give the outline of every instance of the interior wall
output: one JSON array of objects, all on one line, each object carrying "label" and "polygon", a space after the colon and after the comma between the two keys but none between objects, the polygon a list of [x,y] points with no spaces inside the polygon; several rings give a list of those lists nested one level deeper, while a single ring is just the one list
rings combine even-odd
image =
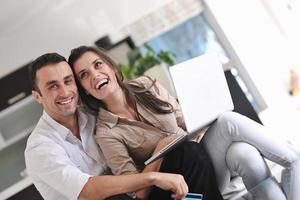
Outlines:
[{"label": "interior wall", "polygon": [[46,0],[42,1],[26,0],[21,1],[15,0],[5,0],[1,2],[0,15],[0,78],[10,73],[43,53],[52,52],[57,52],[68,57],[70,49],[83,44],[92,45],[97,39],[109,33],[114,41],[124,36],[117,32],[124,26],[170,1],[171,0],[154,0],[150,1],[132,0],[128,1],[124,0],[112,0],[108,1],[102,0],[92,0],[88,1],[72,0],[64,0],[56,1]]}]

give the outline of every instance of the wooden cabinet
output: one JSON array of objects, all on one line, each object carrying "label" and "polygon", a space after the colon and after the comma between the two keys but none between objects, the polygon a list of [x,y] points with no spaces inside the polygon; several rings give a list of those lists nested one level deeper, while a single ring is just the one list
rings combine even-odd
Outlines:
[{"label": "wooden cabinet", "polygon": [[29,77],[29,70],[30,64],[27,64],[15,71],[0,79],[0,92],[1,96],[0,101],[0,112],[10,106],[11,106],[22,99],[31,94],[31,85]]}]

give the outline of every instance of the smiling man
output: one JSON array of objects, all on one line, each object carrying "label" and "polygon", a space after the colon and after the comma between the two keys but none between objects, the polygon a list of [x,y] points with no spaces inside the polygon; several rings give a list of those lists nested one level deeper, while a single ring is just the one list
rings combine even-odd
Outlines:
[{"label": "smiling man", "polygon": [[102,153],[95,141],[94,137],[95,121],[95,116],[89,114],[84,110],[78,106],[78,93],[73,74],[71,69],[64,57],[56,53],[49,53],[38,57],[32,64],[31,76],[33,84],[32,97],[43,106],[44,111],[36,127],[31,134],[27,142],[25,153],[25,160],[28,173],[36,187],[45,200],[84,199],[105,199],[109,197],[114,196],[110,199],[130,199],[127,195],[113,196],[115,195],[136,191],[149,186],[156,186],[166,190],[170,190],[174,192],[174,199],[182,199],[188,191],[186,183],[181,175],[153,172],[139,174],[120,176],[111,176],[104,161]]},{"label": "smiling man", "polygon": [[69,66],[68,63],[58,56],[57,55],[57,61],[62,61],[55,64],[49,63],[37,70],[36,75],[35,86],[35,90],[31,91],[33,96],[36,101],[43,105],[44,111],[56,121],[61,124],[64,124],[76,137],[80,139],[80,136],[77,124],[77,118],[75,114],[77,103],[78,105],[78,94],[76,85],[74,83],[74,78]]}]

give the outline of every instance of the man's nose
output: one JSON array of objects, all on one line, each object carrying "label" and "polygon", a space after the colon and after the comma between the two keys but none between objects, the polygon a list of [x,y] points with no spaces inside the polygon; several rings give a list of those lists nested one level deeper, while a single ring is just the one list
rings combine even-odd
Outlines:
[{"label": "man's nose", "polygon": [[60,91],[60,95],[63,96],[67,96],[69,93],[68,87],[64,85],[65,86],[61,86]]}]

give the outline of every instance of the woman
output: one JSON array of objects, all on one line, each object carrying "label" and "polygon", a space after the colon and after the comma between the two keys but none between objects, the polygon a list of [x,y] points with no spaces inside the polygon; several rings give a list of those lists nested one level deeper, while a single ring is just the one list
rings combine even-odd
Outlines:
[{"label": "woman", "polygon": [[[167,93],[165,89],[157,83],[147,78],[143,77],[127,83],[123,82],[123,78],[116,65],[107,55],[97,49],[83,46],[72,50],[69,62],[80,84],[79,88],[83,102],[87,104],[91,109],[99,110],[96,138],[107,159],[109,165],[115,174],[137,173],[141,171],[140,165],[173,137],[171,133],[180,134],[185,134],[183,118],[177,101]],[[245,186],[255,199],[277,199],[300,200],[300,167],[299,152],[287,145],[279,143],[268,137],[267,131],[264,127],[245,117],[233,112],[228,112],[220,116],[215,123],[208,128],[201,142],[205,147],[212,160],[216,174],[219,187],[222,192],[229,183],[231,174],[237,174],[242,176]],[[282,188],[272,176],[264,160],[261,155],[285,167],[282,174]],[[158,168],[149,170],[158,170],[160,165],[156,163]],[[148,170],[148,166],[143,170]]]},{"label": "woman", "polygon": [[[150,171],[157,171],[182,174],[189,187],[189,192],[197,193],[201,193],[205,198],[214,200],[223,199],[219,191],[212,164],[209,157],[201,144],[189,142],[183,144],[171,152],[165,157],[145,167],[143,163],[147,159],[154,153],[158,151],[180,134],[186,133],[181,129],[175,131],[170,129],[163,132],[156,126],[152,124],[151,118],[149,122],[147,114],[138,112],[133,99],[125,99],[125,94],[121,87],[129,87],[130,90],[138,90],[144,94],[148,95],[140,98],[147,98],[149,103],[160,112],[170,116],[175,119],[171,113],[172,105],[156,98],[148,92],[142,92],[137,82],[133,82],[128,85],[122,85],[120,72],[116,78],[115,71],[117,68],[112,69],[110,66],[116,66],[111,59],[105,55],[106,61],[109,65],[105,64],[105,68],[102,74],[96,75],[96,69],[100,69],[104,62],[95,52],[100,53],[95,49],[86,47],[82,47],[77,58],[76,53],[71,55],[69,59],[72,66],[78,63],[78,58],[81,57],[81,50],[93,49],[94,52],[86,52],[88,56],[92,56],[92,62],[88,65],[82,63],[82,66],[87,66],[87,69],[81,68],[75,77],[82,81],[87,81],[89,89],[91,95],[86,95],[87,91],[78,85],[82,100],[92,109],[96,111],[100,108],[99,117],[97,124],[97,134],[96,139],[104,153],[108,164],[114,174],[118,175],[136,173]],[[149,199],[171,199],[171,192],[162,191],[158,188],[154,188],[150,195]],[[104,104],[92,96],[97,96],[98,91],[106,91],[104,95],[100,95],[99,99],[106,100],[109,104]],[[146,189],[135,193],[140,198],[146,198],[149,191]],[[109,128],[120,116],[121,122],[115,124],[114,128]],[[92,75],[96,78],[89,79]],[[151,80],[144,79],[147,83]],[[91,88],[97,88],[93,92]],[[129,94],[130,98],[136,98]],[[156,103],[161,104],[156,107]],[[93,80],[91,83],[87,80]],[[128,92],[127,88],[123,89]],[[173,121],[174,125],[177,121]],[[106,134],[107,138],[103,137]],[[176,126],[169,126],[171,128]]]}]

